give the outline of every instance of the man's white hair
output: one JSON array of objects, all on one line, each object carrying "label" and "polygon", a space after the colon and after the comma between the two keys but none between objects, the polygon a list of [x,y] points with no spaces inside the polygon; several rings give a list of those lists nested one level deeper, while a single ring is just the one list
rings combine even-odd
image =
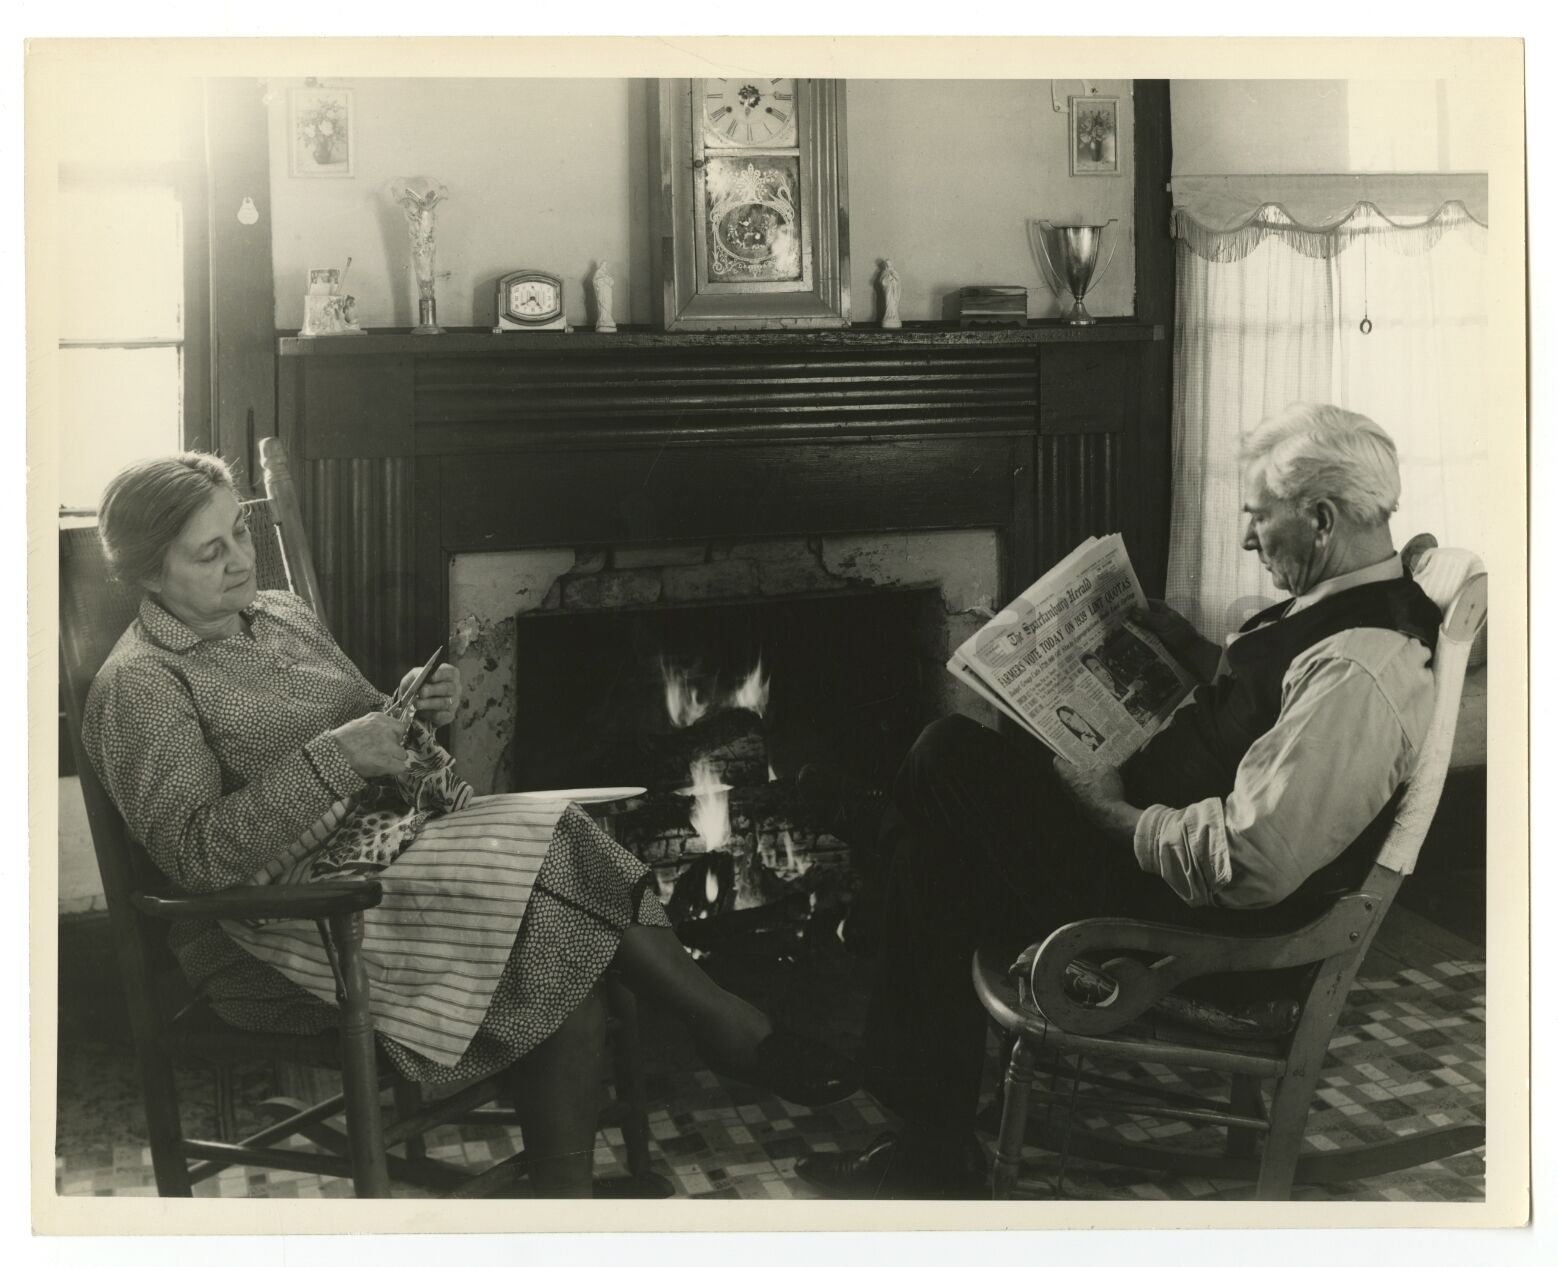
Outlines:
[{"label": "man's white hair", "polygon": [[1259,473],[1272,495],[1306,509],[1322,498],[1332,500],[1344,516],[1364,526],[1384,523],[1399,505],[1400,478],[1396,445],[1381,426],[1364,415],[1326,404],[1294,403],[1263,420],[1244,440],[1241,454],[1251,477]]}]

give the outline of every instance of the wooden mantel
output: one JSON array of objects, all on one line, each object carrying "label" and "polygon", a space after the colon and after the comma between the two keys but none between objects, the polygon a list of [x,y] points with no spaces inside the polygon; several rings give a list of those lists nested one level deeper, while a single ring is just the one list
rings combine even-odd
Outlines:
[{"label": "wooden mantel", "polygon": [[1035,321],[1023,327],[993,326],[960,327],[952,323],[912,322],[895,331],[863,326],[842,329],[666,333],[644,327],[620,326],[614,334],[599,334],[589,331],[494,334],[480,327],[448,328],[442,336],[415,336],[405,329],[372,329],[363,336],[304,337],[287,333],[278,338],[281,356],[482,355],[598,353],[620,348],[849,348],[863,350],[968,347],[1028,347],[1043,344],[1117,342],[1163,339],[1163,327],[1124,318],[1107,318],[1091,326],[1069,326],[1057,320]]}]

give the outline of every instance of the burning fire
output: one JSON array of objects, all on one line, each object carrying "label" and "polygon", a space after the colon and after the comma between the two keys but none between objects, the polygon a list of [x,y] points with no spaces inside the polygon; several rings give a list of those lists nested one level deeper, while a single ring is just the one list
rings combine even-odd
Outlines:
[{"label": "burning fire", "polygon": [[704,758],[698,758],[692,764],[690,794],[694,800],[690,823],[705,850],[715,850],[724,847],[730,835],[730,823],[728,802],[729,786],[721,781],[719,774],[711,762]]},{"label": "burning fire", "polygon": [[783,874],[798,876],[803,874],[810,869],[812,859],[808,858],[802,858],[797,854],[792,836],[789,830],[782,830],[780,834],[780,839],[784,847],[785,855]]},{"label": "burning fire", "polygon": [[679,728],[684,728],[697,722],[708,712],[709,703],[702,696],[697,687],[691,684],[686,674],[662,662],[661,666],[667,712],[673,725]]},{"label": "burning fire", "polygon": [[770,686],[769,679],[764,675],[761,657],[740,687],[730,699],[730,706],[748,710],[760,716],[764,715],[768,703]]}]

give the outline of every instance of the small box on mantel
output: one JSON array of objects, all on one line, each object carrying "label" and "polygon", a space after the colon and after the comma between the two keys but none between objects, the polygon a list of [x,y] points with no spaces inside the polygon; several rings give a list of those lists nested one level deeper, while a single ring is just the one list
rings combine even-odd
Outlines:
[{"label": "small box on mantel", "polygon": [[965,327],[979,325],[1025,326],[1027,322],[1027,288],[1020,286],[967,286],[959,290],[959,325]]}]

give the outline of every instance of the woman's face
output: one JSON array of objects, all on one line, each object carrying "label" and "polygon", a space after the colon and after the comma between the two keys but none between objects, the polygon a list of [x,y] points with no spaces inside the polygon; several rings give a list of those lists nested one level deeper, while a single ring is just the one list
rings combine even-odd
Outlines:
[{"label": "woman's face", "polygon": [[239,613],[256,598],[255,553],[246,517],[234,496],[225,489],[216,489],[188,521],[167,552],[160,577],[147,585],[169,611],[199,635],[218,636],[239,632]]}]

